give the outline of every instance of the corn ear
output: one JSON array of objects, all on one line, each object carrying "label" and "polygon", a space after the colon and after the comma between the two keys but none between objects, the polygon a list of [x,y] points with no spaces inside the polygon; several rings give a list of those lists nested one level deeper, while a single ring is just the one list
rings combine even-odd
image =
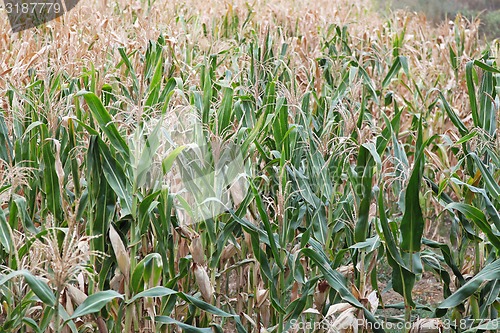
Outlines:
[{"label": "corn ear", "polygon": [[210,279],[206,270],[203,266],[198,265],[195,263],[193,263],[192,267],[195,277],[196,282],[204,300],[207,302],[211,303],[213,299],[214,289],[211,283]]},{"label": "corn ear", "polygon": [[125,277],[128,281],[130,269],[130,258],[122,241],[119,235],[116,231],[112,225],[110,225],[109,235],[112,247],[115,254],[118,266]]},{"label": "corn ear", "polygon": [[198,265],[205,265],[206,261],[202,243],[201,238],[198,234],[196,236],[192,238],[191,243],[189,246],[189,249],[191,253],[194,262]]}]

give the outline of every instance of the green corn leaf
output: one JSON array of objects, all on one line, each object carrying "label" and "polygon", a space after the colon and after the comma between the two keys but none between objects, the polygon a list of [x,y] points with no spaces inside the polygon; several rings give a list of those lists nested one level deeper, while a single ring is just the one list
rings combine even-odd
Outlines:
[{"label": "green corn leaf", "polygon": [[181,146],[176,148],[162,161],[162,169],[164,174],[167,174],[171,169],[175,161],[178,156],[186,147],[185,146]]},{"label": "green corn leaf", "polygon": [[139,291],[144,289],[144,285],[148,282],[153,272],[156,277],[158,274],[158,269],[161,274],[161,269],[163,265],[161,256],[157,253],[149,253],[136,265],[132,273],[130,282],[132,290],[135,292],[139,292]]},{"label": "green corn leaf", "polygon": [[[18,196],[14,196],[13,204],[14,203],[15,204],[17,211],[17,213],[25,230],[30,232],[34,234],[38,233],[28,213],[26,200],[24,197]],[[13,208],[11,208],[11,210],[10,215],[12,219],[14,216],[13,212]]]},{"label": "green corn leaf", "polygon": [[[488,66],[484,68],[480,67],[486,70],[482,74],[482,79],[481,84],[479,88],[479,114],[480,122],[479,126],[487,132],[492,137],[495,133],[496,125],[496,121],[497,107],[495,104],[496,91],[495,89],[496,81],[493,76],[494,72],[498,73],[497,70],[492,68],[486,64],[483,65]],[[492,61],[488,61],[488,63],[492,63]]]},{"label": "green corn leaf", "polygon": [[[209,64],[206,64],[203,68],[202,75],[203,79],[202,80],[203,85],[201,86],[202,90],[202,100],[201,98],[202,105],[197,107],[201,111],[202,119],[202,123],[207,125],[209,124],[212,100],[213,92],[213,79]],[[211,62],[214,63],[214,60],[211,56]]]},{"label": "green corn leaf", "polygon": [[492,174],[475,153],[470,153],[470,155],[481,172],[482,175],[486,185],[487,190],[488,189],[495,200],[500,201],[500,186],[495,180]]},{"label": "green corn leaf", "polygon": [[[373,173],[374,159],[371,154],[369,149],[364,145],[362,145],[359,150],[357,167],[358,175],[358,179],[357,183],[362,186],[361,193],[355,193],[361,197],[358,215],[358,219],[355,228],[355,242],[364,242],[368,236],[369,222],[369,213],[372,196],[372,185]],[[372,151],[376,153],[373,143],[370,148]]]},{"label": "green corn leaf", "polygon": [[401,265],[394,261],[391,256],[387,257],[389,265],[393,268],[391,277],[392,285],[393,289],[402,296],[405,300],[405,304],[413,308],[416,306],[413,300],[413,294],[412,294],[416,279],[416,275],[411,271],[405,268]]},{"label": "green corn leaf", "polygon": [[297,299],[290,303],[286,310],[287,315],[286,317],[287,325],[285,328],[286,331],[290,328],[291,324],[290,322],[294,319],[296,319],[301,315],[302,315],[305,308],[307,304],[307,300],[310,294],[313,293],[317,283],[320,277],[316,277],[307,281],[303,289],[302,295]]},{"label": "green corn leaf", "polygon": [[280,261],[280,257],[278,253],[278,246],[276,242],[272,228],[264,206],[256,187],[252,184],[251,184],[254,195],[256,201],[256,205],[260,216],[264,224],[264,228],[267,234],[269,240],[269,244],[274,257],[280,269],[283,269],[283,265]]},{"label": "green corn leaf", "polygon": [[77,94],[77,96],[83,96],[93,116],[96,120],[100,127],[103,132],[110,141],[111,145],[124,155],[125,161],[129,161],[130,155],[129,147],[126,142],[120,134],[114,122],[110,115],[107,111],[98,97],[92,92],[82,91]]},{"label": "green corn leaf", "polygon": [[496,73],[500,73],[500,69],[494,67],[490,65],[479,60],[474,60],[474,65],[475,65],[488,72]]},{"label": "green corn leaf", "polygon": [[131,193],[132,195],[131,185],[125,173],[120,164],[111,154],[109,149],[102,140],[98,140],[99,148],[101,153],[103,172],[109,185],[114,191],[124,204],[122,208],[126,209],[126,213],[132,213],[132,200]]},{"label": "green corn leaf", "polygon": [[26,271],[23,271],[22,275],[23,275],[27,283],[35,294],[39,297],[42,302],[50,306],[54,306],[57,301],[53,291],[49,288],[47,284]]},{"label": "green corn leaf", "polygon": [[459,131],[459,132],[462,136],[466,136],[469,132],[465,125],[463,123],[454,111],[446,100],[444,96],[441,92],[439,92],[439,96],[443,107],[452,122]]},{"label": "green corn leaf", "polygon": [[151,214],[160,203],[158,200],[161,193],[161,189],[144,198],[139,205],[138,215],[139,221],[139,225],[140,235],[146,234],[150,226],[151,218]]},{"label": "green corn leaf", "polygon": [[177,295],[202,310],[213,314],[222,317],[228,318],[232,318],[236,316],[236,315],[228,313],[220,309],[213,305],[185,293],[180,293]]},{"label": "green corn leaf", "polygon": [[218,111],[218,132],[221,136],[230,125],[233,114],[233,89],[224,86],[223,91],[224,91],[220,107]]},{"label": "green corn leaf", "polygon": [[161,323],[171,325],[173,324],[176,325],[184,331],[184,332],[189,333],[211,333],[213,332],[211,328],[200,328],[192,326],[176,320],[170,317],[166,316],[156,316],[154,321]]},{"label": "green corn leaf", "polygon": [[494,233],[483,212],[480,210],[468,204],[460,203],[453,202],[453,203],[448,204],[445,208],[450,210],[455,209],[459,211],[474,222],[487,236],[491,243],[498,249],[500,249],[500,237]]},{"label": "green corn leaf", "polygon": [[105,305],[113,300],[113,299],[118,298],[123,299],[123,295],[113,290],[107,290],[105,291],[101,291],[93,294],[89,296],[76,308],[74,312],[69,318],[69,320],[73,320],[79,317],[83,316],[100,311]]},{"label": "green corn leaf", "polygon": [[[45,194],[47,204],[48,208],[59,222],[63,217],[62,207],[61,196],[61,191],[58,177],[56,172],[55,161],[55,154],[51,147],[52,141],[45,141],[42,147],[43,161],[44,165],[43,174],[43,187]],[[46,132],[45,136],[48,136],[47,130],[44,124],[44,132]]]},{"label": "green corn leaf", "polygon": [[379,191],[378,204],[380,223],[380,229],[382,229],[381,237],[385,241],[388,254],[389,254],[388,259],[389,265],[393,268],[392,275],[392,285],[394,290],[404,297],[405,303],[413,307],[415,306],[412,297],[412,292],[415,281],[415,274],[410,269],[408,264],[403,259],[401,255],[397,244],[388,222],[385,211],[385,207],[383,201],[383,195],[384,191],[383,188]]},{"label": "green corn leaf", "polygon": [[13,244],[11,236],[12,231],[10,226],[7,220],[3,209],[0,208],[0,242],[7,253],[11,253],[11,245]]},{"label": "green corn leaf", "polygon": [[432,248],[440,249],[444,259],[446,263],[451,269],[459,281],[460,286],[464,284],[465,280],[454,259],[452,251],[448,245],[424,238],[423,238],[422,242],[423,244]]},{"label": "green corn leaf", "polygon": [[480,194],[483,198],[486,211],[492,220],[498,230],[500,230],[500,215],[499,213],[490,199],[488,193],[485,189],[479,188],[463,182],[456,178],[452,176],[451,180],[453,183],[461,185],[466,187],[472,192]]},{"label": "green corn leaf", "polygon": [[389,225],[385,211],[385,206],[383,200],[383,196],[384,192],[383,188],[379,191],[378,202],[379,223],[382,230],[381,238],[385,241],[386,248],[389,254],[392,258],[396,264],[409,271],[409,269],[406,265],[402,258],[400,253],[392,231]]},{"label": "green corn leaf", "polygon": [[402,238],[401,249],[411,254],[415,253],[420,251],[421,242],[424,226],[425,225],[421,208],[419,196],[423,174],[423,154],[424,146],[422,146],[422,130],[421,119],[419,125],[419,130],[417,142],[417,152],[415,158],[414,166],[405,193],[405,209],[400,228]]},{"label": "green corn leaf", "polygon": [[10,137],[7,126],[5,122],[4,113],[3,111],[0,111],[0,159],[4,160],[5,162],[9,162],[12,160],[13,156],[13,145],[11,140]]},{"label": "green corn leaf", "polygon": [[343,299],[351,304],[356,307],[362,308],[362,304],[355,298],[346,286],[345,278],[338,272],[332,269],[324,256],[316,251],[310,248],[304,248],[300,250],[302,254],[313,261],[318,267],[331,287],[337,291]]},{"label": "green corn leaf", "polygon": [[[157,152],[157,151],[161,144],[160,133],[163,123],[163,119],[160,118],[157,125],[155,126],[153,130],[148,136],[143,144],[137,144],[136,150],[140,156],[134,156],[133,161],[133,168],[135,176],[134,188],[140,188],[146,185],[147,175],[150,171],[152,167],[152,161]],[[140,138],[142,133],[139,133],[135,138]]]},{"label": "green corn leaf", "polygon": [[332,105],[337,105],[344,97],[349,87],[350,81],[350,71],[346,70],[342,76],[341,82],[335,90],[332,99]]},{"label": "green corn leaf", "polygon": [[55,309],[54,309],[50,307],[46,308],[41,319],[39,323],[40,330],[43,332],[49,331],[48,330],[48,328],[52,321],[54,316]]},{"label": "green corn leaf", "polygon": [[108,232],[109,226],[113,217],[116,203],[116,196],[106,180],[101,161],[101,152],[99,148],[99,138],[95,136],[91,137],[87,155],[87,174],[89,187],[88,189],[89,205],[92,213],[89,226],[91,235],[96,236],[91,242],[92,249],[105,252],[106,250],[105,238],[102,236]]},{"label": "green corn leaf", "polygon": [[40,328],[36,322],[36,321],[31,318],[27,317],[24,317],[22,320],[22,321],[25,325],[29,327],[33,330],[38,333],[43,333]]},{"label": "green corn leaf", "polygon": [[126,54],[126,51],[124,47],[119,47],[118,50],[120,55],[122,59],[122,62],[116,67],[118,67],[123,63],[124,63],[132,79],[132,89],[135,96],[136,98],[139,94],[139,81],[136,74],[135,70],[131,63],[130,58],[132,54],[130,56]]},{"label": "green corn leaf", "polygon": [[46,283],[32,275],[29,271],[25,270],[20,270],[18,271],[14,271],[5,276],[0,278],[0,286],[4,284],[11,279],[18,276],[23,276],[27,283],[38,298],[44,303],[49,306],[53,307],[56,303],[56,298],[53,292]]},{"label": "green corn leaf", "polygon": [[78,329],[75,324],[73,320],[70,320],[70,317],[63,305],[60,302],[58,305],[59,310],[59,314],[64,323],[70,327],[72,333],[78,333]]},{"label": "green corn leaf", "polygon": [[469,61],[466,65],[466,80],[470,105],[474,124],[475,126],[480,127],[477,104],[476,91],[474,83],[474,66],[473,68],[474,63],[473,61]]},{"label": "green corn leaf", "polygon": [[80,180],[81,176],[80,175],[81,171],[76,158],[73,153],[76,149],[78,145],[77,143],[76,128],[75,119],[71,118],[68,121],[68,134],[69,138],[68,147],[71,151],[71,169],[72,179],[74,186],[75,190],[74,191],[76,196],[80,198],[81,192]]},{"label": "green corn leaf", "polygon": [[402,66],[401,59],[399,56],[395,58],[395,59],[389,70],[389,71],[384,79],[383,78],[382,84],[382,88],[386,88],[390,83],[393,78],[397,75]]},{"label": "green corn leaf", "polygon": [[467,142],[478,135],[477,131],[473,131],[468,134],[464,136],[455,142],[455,145],[461,145]]},{"label": "green corn leaf", "polygon": [[246,331],[243,326],[238,315],[228,313],[220,309],[215,306],[189,295],[185,293],[179,293],[178,296],[188,302],[194,305],[200,309],[207,312],[220,317],[228,318],[232,318],[235,322],[238,333],[245,333]]},{"label": "green corn leaf", "polygon": [[450,60],[452,67],[455,71],[455,73],[458,69],[457,59],[457,55],[452,46],[451,45],[449,46]]},{"label": "green corn leaf", "polygon": [[362,78],[364,82],[365,88],[366,86],[371,96],[373,101],[378,104],[379,103],[377,91],[376,91],[373,80],[367,72],[362,66],[360,66],[358,62],[352,60],[352,64],[358,68],[359,73]]},{"label": "green corn leaf", "polygon": [[356,307],[362,309],[367,320],[372,323],[376,323],[373,327],[374,332],[379,333],[383,333],[385,332],[381,327],[375,318],[353,295],[346,286],[344,277],[338,272],[332,269],[324,255],[310,248],[304,248],[300,250],[303,255],[311,259],[318,267],[326,280],[331,287],[337,291],[342,299]]},{"label": "green corn leaf", "polygon": [[158,99],[158,100],[162,102],[163,104],[161,111],[161,114],[164,115],[166,114],[169,104],[170,99],[172,96],[176,87],[176,86],[181,87],[183,86],[182,80],[178,78],[170,78],[167,82],[160,95]]},{"label": "green corn leaf", "polygon": [[155,71],[150,83],[146,101],[144,105],[146,109],[152,107],[161,101],[158,99],[163,71],[163,59],[160,54],[158,57],[155,68]]},{"label": "green corn leaf", "polygon": [[172,295],[176,295],[179,293],[176,291],[165,287],[159,286],[158,286],[143,291],[137,294],[125,303],[130,304],[141,298],[152,297],[162,297]]},{"label": "green corn leaf", "polygon": [[444,315],[448,309],[454,308],[462,303],[479,290],[485,281],[489,281],[493,280],[498,279],[498,273],[500,269],[500,260],[497,260],[485,266],[482,270],[456,291],[453,294],[438,305],[436,311],[437,315],[440,316]]}]

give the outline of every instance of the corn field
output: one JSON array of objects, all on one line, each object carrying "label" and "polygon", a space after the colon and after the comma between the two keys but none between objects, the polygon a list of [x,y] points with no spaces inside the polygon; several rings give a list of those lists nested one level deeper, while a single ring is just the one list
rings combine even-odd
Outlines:
[{"label": "corn field", "polygon": [[[46,24],[13,34],[3,14],[0,63],[0,332],[413,332],[498,332],[500,321],[500,141],[498,134],[500,93],[500,42],[478,38],[479,23],[460,17],[436,27],[422,15],[400,11],[379,15],[370,1],[321,0],[227,1],[106,0],[80,2],[73,10]],[[439,290],[431,300],[419,296],[421,291]]]}]

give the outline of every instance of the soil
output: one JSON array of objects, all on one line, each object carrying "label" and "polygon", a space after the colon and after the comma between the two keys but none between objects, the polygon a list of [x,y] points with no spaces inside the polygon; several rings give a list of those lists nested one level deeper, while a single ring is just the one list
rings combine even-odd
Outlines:
[{"label": "soil", "polygon": [[[443,299],[443,288],[441,284],[432,273],[428,272],[424,272],[421,279],[416,283],[412,293],[414,298],[415,302],[423,305],[431,307],[435,306],[440,303]],[[403,297],[391,289],[383,292],[385,285],[381,283],[382,298],[385,305],[395,304],[398,303],[403,302]]]}]

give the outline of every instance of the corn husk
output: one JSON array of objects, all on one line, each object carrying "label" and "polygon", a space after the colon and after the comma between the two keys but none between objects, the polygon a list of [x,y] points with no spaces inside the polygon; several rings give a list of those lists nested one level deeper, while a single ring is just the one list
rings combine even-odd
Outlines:
[{"label": "corn husk", "polygon": [[416,321],[412,326],[410,333],[439,333],[444,332],[444,326],[442,322],[439,318],[421,318]]},{"label": "corn husk", "polygon": [[377,310],[379,302],[379,299],[377,295],[377,293],[375,290],[371,292],[367,297],[370,306],[370,310],[373,314]]},{"label": "corn husk", "polygon": [[358,319],[354,313],[358,310],[352,307],[344,311],[331,323],[331,327],[336,329],[340,333],[345,333],[349,332],[358,333]]},{"label": "corn husk", "polygon": [[189,245],[189,249],[191,253],[194,262],[198,265],[205,265],[206,261],[204,252],[201,240],[201,236],[197,235],[191,240],[191,244]]},{"label": "corn husk", "polygon": [[340,313],[348,310],[353,307],[351,304],[347,303],[336,303],[338,304],[331,305],[328,310],[326,315],[325,318],[328,318],[333,315],[337,313]]},{"label": "corn husk", "polygon": [[67,285],[67,292],[71,299],[77,306],[83,303],[83,302],[88,297],[84,292],[72,285]]},{"label": "corn husk", "polygon": [[326,301],[327,295],[328,297],[329,284],[325,281],[320,281],[318,284],[317,289],[314,294],[314,304],[316,308],[320,311],[322,310]]},{"label": "corn husk", "polygon": [[238,250],[233,244],[229,243],[224,248],[221,255],[221,262],[224,262],[229,259],[233,257],[238,251]]},{"label": "corn husk", "polygon": [[213,299],[214,289],[211,283],[210,279],[206,270],[203,266],[198,265],[195,263],[193,263],[192,269],[194,273],[196,282],[204,300],[207,302],[211,303]]},{"label": "corn husk", "polygon": [[129,278],[130,264],[130,258],[122,241],[119,235],[116,231],[112,225],[110,225],[109,235],[112,247],[116,257],[120,270],[127,280]]},{"label": "corn husk", "polygon": [[258,289],[256,295],[256,307],[261,307],[265,301],[266,301],[269,294],[269,291],[266,289]]}]

